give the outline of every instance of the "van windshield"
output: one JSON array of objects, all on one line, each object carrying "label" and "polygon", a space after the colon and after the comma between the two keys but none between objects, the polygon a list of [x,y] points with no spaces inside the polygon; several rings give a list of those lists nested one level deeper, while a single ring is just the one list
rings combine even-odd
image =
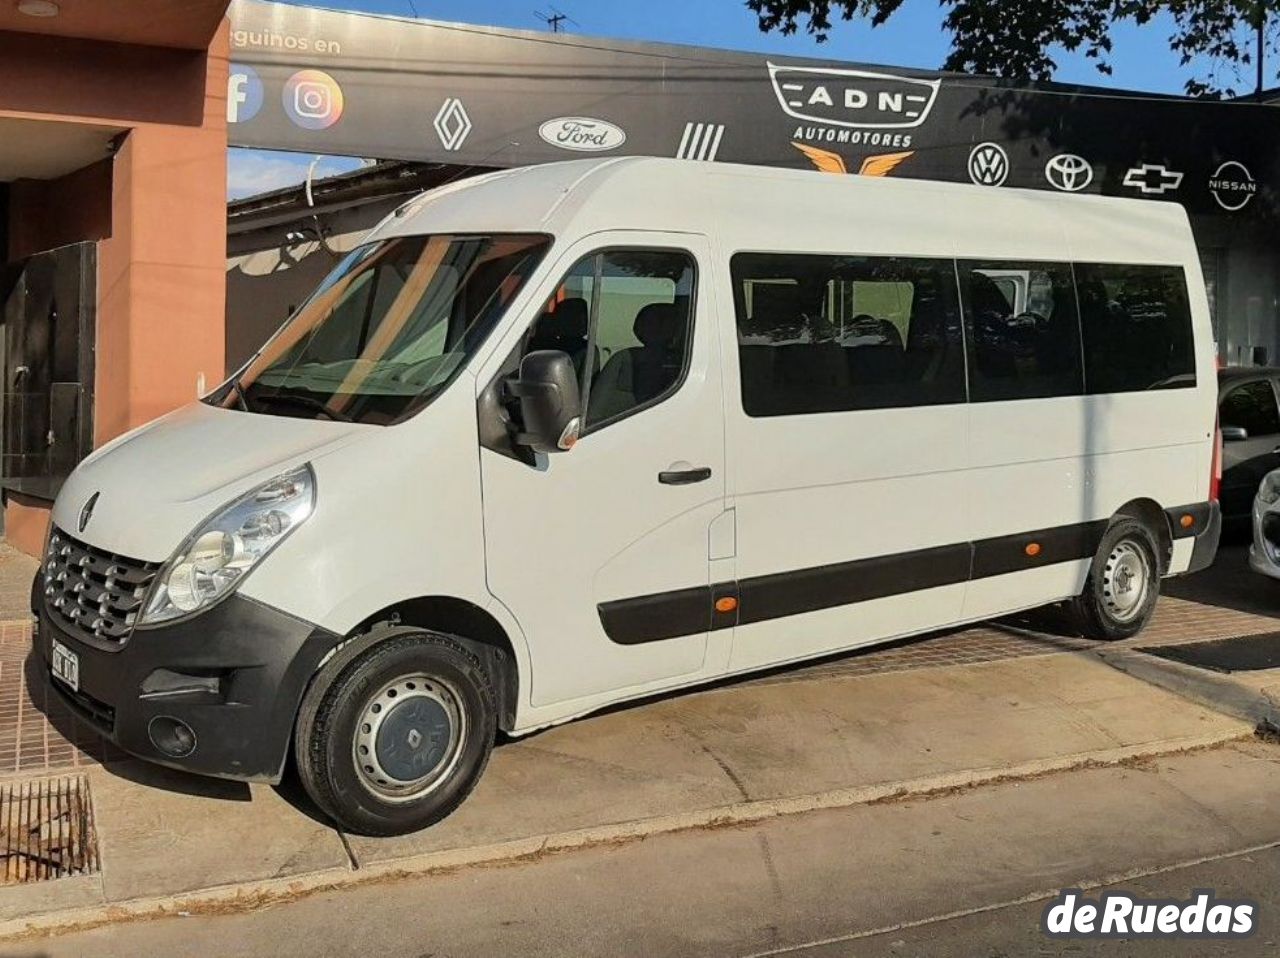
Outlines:
[{"label": "van windshield", "polygon": [[418,411],[447,386],[487,336],[546,251],[550,238],[538,235],[431,235],[400,237],[358,247],[339,264],[237,378],[207,399],[213,404],[265,414],[383,424],[394,423]]}]

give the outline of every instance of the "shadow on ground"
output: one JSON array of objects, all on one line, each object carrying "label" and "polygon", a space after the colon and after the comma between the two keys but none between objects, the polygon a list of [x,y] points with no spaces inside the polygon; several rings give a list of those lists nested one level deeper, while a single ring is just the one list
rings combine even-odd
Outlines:
[{"label": "shadow on ground", "polygon": [[1280,583],[1249,569],[1247,538],[1242,542],[1238,533],[1220,547],[1217,559],[1211,567],[1199,573],[1165,581],[1162,591],[1167,595],[1221,608],[1269,616],[1280,615]]}]

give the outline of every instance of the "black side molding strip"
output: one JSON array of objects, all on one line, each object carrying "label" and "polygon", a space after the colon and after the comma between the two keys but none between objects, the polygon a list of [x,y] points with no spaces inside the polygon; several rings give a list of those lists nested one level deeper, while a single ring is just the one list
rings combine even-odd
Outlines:
[{"label": "black side molding strip", "polygon": [[[737,624],[747,624],[979,579],[1094,556],[1109,520],[1094,521],[752,577],[733,583],[720,583],[599,603],[598,612],[606,635],[616,644],[631,645],[696,634]],[[738,600],[728,612],[718,611],[717,604],[726,597]]]},{"label": "black side molding strip", "polygon": [[739,581],[740,605],[738,622],[747,624],[961,582],[968,578],[972,559],[972,547],[968,542],[754,577]]},{"label": "black side molding strip", "polygon": [[[1086,558],[1094,557],[1110,520],[1105,519],[759,576],[731,582],[610,601],[597,606],[605,634],[615,643],[629,645],[696,634],[739,624],[747,624]],[[1217,503],[1205,502],[1166,510],[1173,538],[1198,536],[1191,572],[1212,562],[1221,522]],[[721,611],[722,600],[735,599]]]},{"label": "black side molding strip", "polygon": [[712,608],[712,587],[708,585],[602,603],[598,605],[598,613],[606,635],[617,644],[632,645],[706,632],[711,628]]},{"label": "black side molding strip", "polygon": [[1034,567],[1094,557],[1110,520],[1097,520],[1089,522],[979,540],[974,543],[974,564],[970,579],[980,579],[1020,571]]}]

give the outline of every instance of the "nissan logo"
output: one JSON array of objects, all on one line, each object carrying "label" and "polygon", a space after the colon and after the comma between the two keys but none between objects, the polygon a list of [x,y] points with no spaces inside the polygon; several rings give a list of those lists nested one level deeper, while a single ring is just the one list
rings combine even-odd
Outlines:
[{"label": "nissan logo", "polygon": [[1093,179],[1093,168],[1085,159],[1075,154],[1064,153],[1052,157],[1046,164],[1044,171],[1047,181],[1056,189],[1067,192],[1078,192],[1088,187]]}]

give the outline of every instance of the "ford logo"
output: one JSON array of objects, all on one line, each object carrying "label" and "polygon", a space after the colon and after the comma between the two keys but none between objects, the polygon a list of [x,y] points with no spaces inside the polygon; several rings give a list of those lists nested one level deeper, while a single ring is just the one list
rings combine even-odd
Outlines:
[{"label": "ford logo", "polygon": [[546,142],[561,149],[580,152],[600,152],[612,150],[626,142],[626,133],[619,127],[606,121],[583,117],[561,117],[544,122],[539,128],[539,136]]}]

